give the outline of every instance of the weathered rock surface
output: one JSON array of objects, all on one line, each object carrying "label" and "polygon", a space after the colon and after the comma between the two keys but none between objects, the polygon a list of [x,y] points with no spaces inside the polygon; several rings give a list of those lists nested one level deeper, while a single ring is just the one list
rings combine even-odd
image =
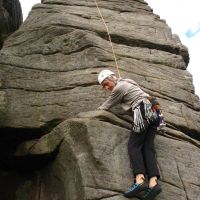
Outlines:
[{"label": "weathered rock surface", "polygon": [[[131,184],[132,178],[127,151],[127,143],[130,132],[131,121],[127,114],[116,108],[111,111],[116,114],[94,111],[108,96],[97,83],[97,73],[105,67],[115,70],[113,56],[104,26],[99,16],[93,0],[43,0],[41,4],[35,5],[25,23],[10,37],[6,41],[3,48],[0,52],[0,119],[1,139],[0,146],[1,168],[6,169],[18,170],[18,172],[2,171],[0,175],[0,182],[5,185],[0,189],[3,199],[14,200],[43,200],[50,199],[66,200],[95,199],[123,200],[122,192]],[[161,183],[163,187],[163,191],[157,199],[172,200],[195,200],[200,198],[200,158],[200,104],[199,99],[194,93],[191,74],[186,70],[189,59],[187,48],[181,42],[178,37],[172,34],[165,21],[160,19],[143,0],[127,1],[113,0],[106,1],[100,0],[99,5],[109,27],[122,77],[128,77],[137,81],[145,91],[158,97],[162,105],[167,124],[167,128],[156,137],[155,143],[158,162],[161,172]]]},{"label": "weathered rock surface", "polygon": [[17,30],[22,23],[23,21],[21,6],[19,0],[0,0],[0,48],[1,48],[5,39],[12,33]]},{"label": "weathered rock surface", "polygon": [[[126,199],[122,196],[122,192],[128,188],[132,181],[132,173],[129,166],[127,148],[127,143],[130,133],[129,129],[121,127],[125,123],[112,114],[104,112],[98,112],[94,113],[85,113],[86,118],[76,118],[67,120],[60,124],[50,133],[44,136],[28,147],[21,145],[16,153],[18,157],[25,154],[41,156],[52,154],[59,146],[59,152],[54,161],[42,170],[36,172],[28,177],[27,181],[24,174],[16,175],[11,179],[18,177],[17,184],[19,184],[19,180],[23,180],[20,187],[15,191],[17,198],[31,197],[30,199],[57,199],[61,200],[68,199],[72,200],[79,199],[91,199],[89,200],[100,199],[119,200]],[[163,187],[163,192],[157,199],[171,200],[182,199],[199,199],[199,186],[200,176],[198,172],[200,165],[196,160],[199,156],[200,150],[200,142],[190,139],[186,136],[180,134],[177,139],[168,128],[164,135],[157,135],[155,143],[158,163],[161,171],[161,183]],[[32,198],[33,190],[41,198]],[[5,180],[11,174],[4,174]],[[112,121],[115,125],[105,121]],[[103,115],[108,116],[103,119]],[[10,193],[14,188],[10,188]]]}]

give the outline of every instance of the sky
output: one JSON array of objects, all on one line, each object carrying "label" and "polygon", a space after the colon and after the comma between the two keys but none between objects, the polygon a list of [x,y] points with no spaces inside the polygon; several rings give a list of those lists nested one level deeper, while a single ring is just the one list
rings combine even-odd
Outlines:
[{"label": "sky", "polygon": [[[162,20],[163,18],[171,29],[173,34],[177,34],[181,40],[182,44],[188,47],[189,51],[190,58],[190,62],[187,69],[193,76],[193,83],[195,87],[195,92],[200,98],[200,68],[198,56],[200,52],[200,10],[199,12],[200,4],[200,0],[145,0],[153,10],[154,13],[159,15]],[[22,6],[23,16],[24,20],[25,20],[33,5],[42,1],[40,0],[20,0],[21,6]]]}]

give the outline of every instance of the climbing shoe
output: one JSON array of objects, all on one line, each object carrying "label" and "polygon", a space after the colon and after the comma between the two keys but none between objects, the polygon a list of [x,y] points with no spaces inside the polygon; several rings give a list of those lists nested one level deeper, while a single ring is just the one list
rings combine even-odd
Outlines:
[{"label": "climbing shoe", "polygon": [[153,200],[162,190],[159,184],[157,184],[157,185],[151,188],[150,187],[146,189],[144,195],[140,198],[143,200]]},{"label": "climbing shoe", "polygon": [[138,192],[139,194],[140,192],[145,190],[148,189],[148,186],[145,181],[144,182],[140,184],[135,183],[127,190],[129,191],[124,192],[124,196],[127,198],[131,198],[132,197],[137,196]]}]

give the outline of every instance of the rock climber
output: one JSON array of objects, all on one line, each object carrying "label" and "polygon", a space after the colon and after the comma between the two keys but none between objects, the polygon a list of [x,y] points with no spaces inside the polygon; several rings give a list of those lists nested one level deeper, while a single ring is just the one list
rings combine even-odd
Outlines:
[{"label": "rock climber", "polygon": [[[158,101],[143,91],[136,82],[130,79],[124,79],[116,77],[115,73],[107,69],[105,69],[99,73],[98,77],[98,81],[101,86],[106,90],[112,92],[108,98],[98,109],[101,110],[109,110],[113,106],[119,103],[125,111],[131,110],[133,118],[133,123],[129,140],[128,145],[128,151],[132,168],[133,169],[134,179],[132,186],[125,192],[124,191],[124,196],[128,198],[135,197],[139,197],[138,193],[142,194],[141,199],[144,200],[151,200],[155,198],[161,191],[161,187],[158,182],[160,175],[155,156],[154,145],[154,137],[157,132],[157,128],[159,125],[159,118],[158,113],[160,113],[160,109],[153,109],[153,104],[158,106]],[[161,123],[163,126],[163,120]]]}]

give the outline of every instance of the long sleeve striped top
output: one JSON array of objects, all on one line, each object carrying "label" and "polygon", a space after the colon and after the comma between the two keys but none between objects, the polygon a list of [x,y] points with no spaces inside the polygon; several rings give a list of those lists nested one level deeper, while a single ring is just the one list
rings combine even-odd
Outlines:
[{"label": "long sleeve striped top", "polygon": [[98,109],[103,110],[108,110],[113,106],[117,104],[120,104],[125,111],[132,109],[132,110],[143,101],[143,99],[149,96],[149,95],[142,90],[136,82],[130,79],[123,79],[119,78],[109,97],[108,98]]}]

